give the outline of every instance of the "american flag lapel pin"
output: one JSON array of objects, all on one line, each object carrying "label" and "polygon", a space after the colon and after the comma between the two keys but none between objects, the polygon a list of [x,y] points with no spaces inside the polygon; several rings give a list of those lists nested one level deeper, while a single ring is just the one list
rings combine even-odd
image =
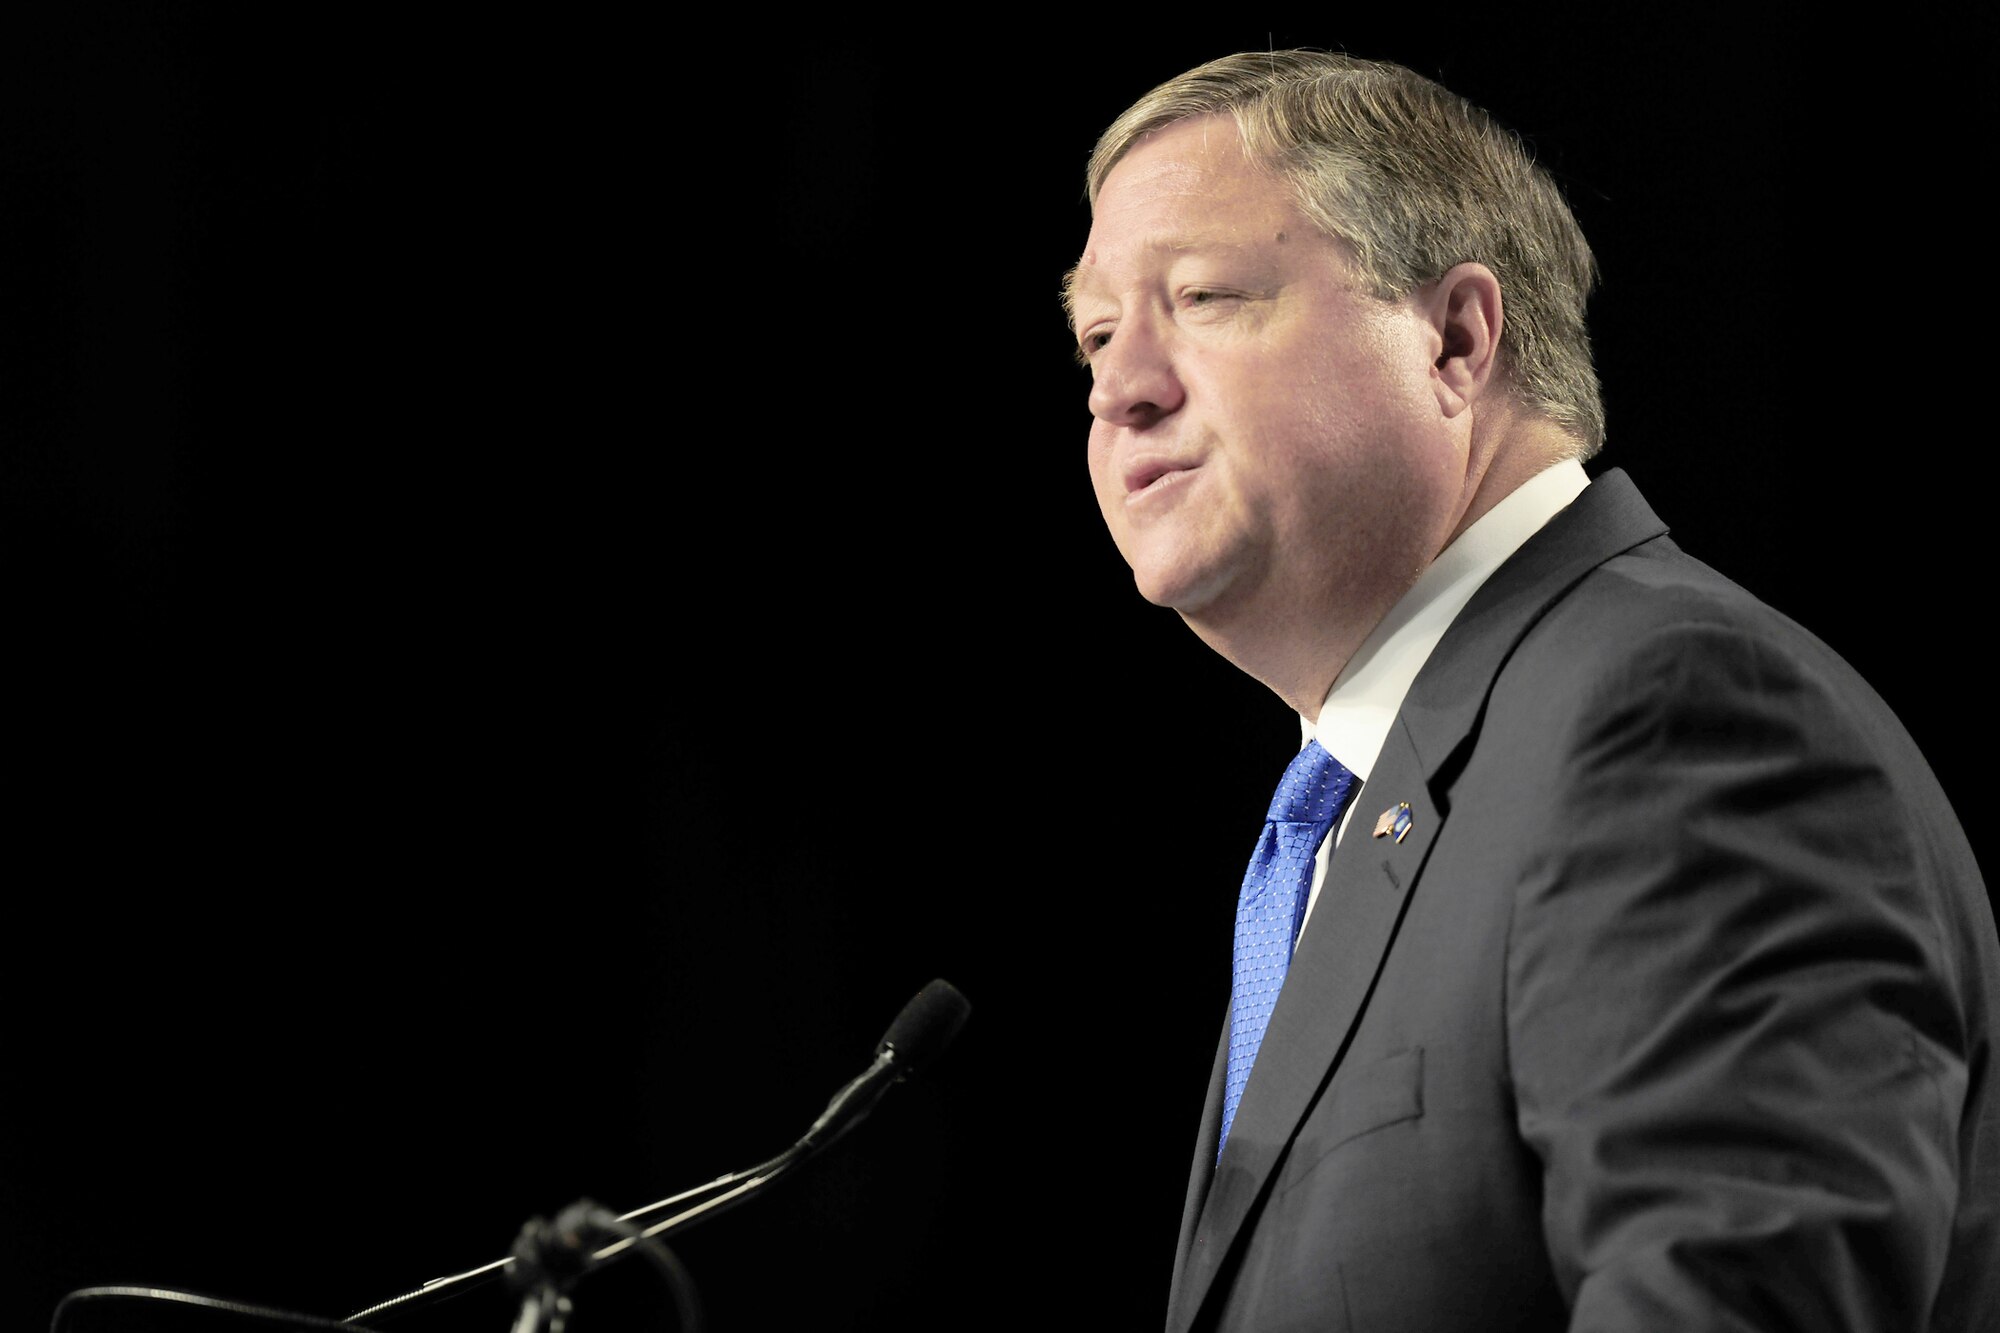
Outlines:
[{"label": "american flag lapel pin", "polygon": [[1397,843],[1403,841],[1412,825],[1411,806],[1406,802],[1402,802],[1382,812],[1373,829],[1372,837],[1392,836]]}]

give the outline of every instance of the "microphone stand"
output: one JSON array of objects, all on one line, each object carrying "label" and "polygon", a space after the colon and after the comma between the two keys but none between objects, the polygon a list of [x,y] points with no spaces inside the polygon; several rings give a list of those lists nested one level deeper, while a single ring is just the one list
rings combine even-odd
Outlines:
[{"label": "microphone stand", "polygon": [[[936,1056],[954,1038],[970,1009],[963,996],[946,981],[931,982],[903,1009],[878,1047],[871,1065],[836,1093],[800,1141],[771,1159],[615,1218],[601,1212],[593,1219],[599,1229],[618,1233],[620,1238],[592,1252],[584,1268],[613,1259],[704,1217],[716,1215],[786,1174],[807,1157],[837,1140],[868,1114],[892,1086]],[[343,1322],[351,1324],[371,1316],[461,1294],[500,1275],[524,1258],[518,1245],[516,1254],[470,1270],[430,1281],[416,1290],[358,1311]],[[637,1220],[704,1195],[712,1196],[641,1228]],[[679,1301],[684,1293],[672,1270],[667,1270]],[[555,1314],[551,1298],[542,1300],[548,1314]],[[663,1245],[651,1248],[665,1254]]]},{"label": "microphone stand", "polygon": [[[798,1145],[758,1166],[728,1174],[616,1218],[617,1223],[630,1224],[645,1216],[683,1201],[747,1181],[727,1195],[698,1205],[654,1225],[625,1236],[590,1255],[593,1261],[603,1261],[678,1227],[725,1201],[732,1201],[790,1168],[786,1160],[798,1152]],[[511,1255],[463,1272],[429,1280],[419,1288],[360,1310],[340,1322],[351,1325],[381,1313],[402,1313],[414,1303],[428,1304],[467,1292],[500,1277],[517,1256]]]}]

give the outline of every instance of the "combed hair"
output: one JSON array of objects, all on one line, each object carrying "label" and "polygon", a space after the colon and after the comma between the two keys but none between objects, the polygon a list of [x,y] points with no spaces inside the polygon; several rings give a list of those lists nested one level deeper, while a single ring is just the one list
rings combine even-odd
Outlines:
[{"label": "combed hair", "polygon": [[1231,114],[1252,158],[1288,184],[1303,212],[1327,235],[1347,244],[1361,276],[1379,299],[1398,300],[1462,262],[1480,261],[1496,274],[1504,297],[1499,366],[1515,397],[1575,438],[1579,459],[1595,453],[1604,439],[1604,413],[1583,312],[1598,271],[1592,252],[1553,179],[1535,163],[1518,137],[1471,102],[1402,66],[1325,52],[1297,50],[1233,55],[1207,63],[1152,89],[1102,134],[1089,161],[1086,190],[1093,207],[1110,171],[1145,135],[1194,116]]}]

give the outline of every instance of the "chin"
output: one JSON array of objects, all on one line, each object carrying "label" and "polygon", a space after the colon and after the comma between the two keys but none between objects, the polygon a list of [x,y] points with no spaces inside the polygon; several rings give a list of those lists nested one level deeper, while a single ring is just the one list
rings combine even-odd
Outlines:
[{"label": "chin", "polygon": [[1211,573],[1205,578],[1189,571],[1148,571],[1134,569],[1135,586],[1143,598],[1154,605],[1179,612],[1184,617],[1197,616],[1216,602],[1228,586],[1228,580]]},{"label": "chin", "polygon": [[1148,602],[1192,617],[1256,584],[1260,565],[1253,550],[1240,543],[1202,540],[1203,534],[1190,535],[1177,532],[1147,532],[1125,552],[1137,591]]}]

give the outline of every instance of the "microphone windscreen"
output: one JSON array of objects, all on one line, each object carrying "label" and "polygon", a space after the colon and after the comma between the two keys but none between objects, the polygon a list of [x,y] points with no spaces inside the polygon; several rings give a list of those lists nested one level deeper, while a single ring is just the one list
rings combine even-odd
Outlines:
[{"label": "microphone windscreen", "polygon": [[904,1006],[876,1048],[878,1056],[885,1048],[893,1048],[897,1067],[907,1072],[926,1065],[951,1044],[970,1013],[970,1003],[952,984],[937,978],[925,986]]}]

